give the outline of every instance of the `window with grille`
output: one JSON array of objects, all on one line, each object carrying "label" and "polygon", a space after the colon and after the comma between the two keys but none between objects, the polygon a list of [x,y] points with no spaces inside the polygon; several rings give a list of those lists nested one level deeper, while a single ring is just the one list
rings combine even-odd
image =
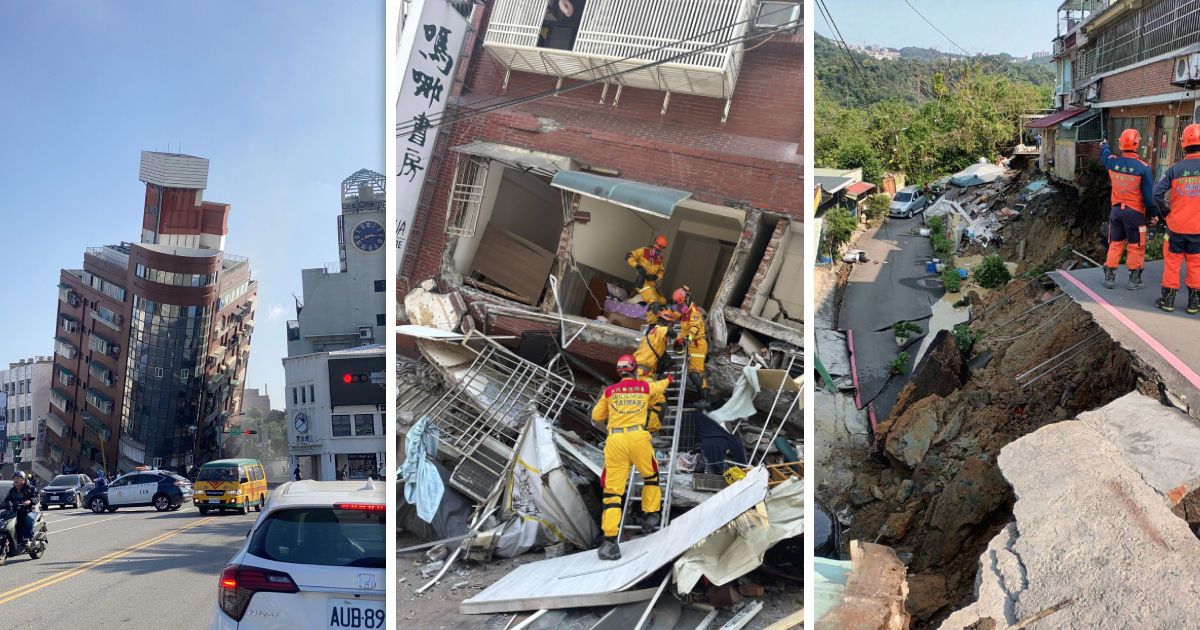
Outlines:
[{"label": "window with grille", "polygon": [[351,415],[331,415],[332,423],[332,433],[333,437],[341,437],[352,436],[351,419]]},{"label": "window with grille", "polygon": [[475,236],[486,183],[489,165],[489,160],[473,156],[459,154],[457,158],[454,182],[451,193],[446,223],[446,234],[471,238]]}]

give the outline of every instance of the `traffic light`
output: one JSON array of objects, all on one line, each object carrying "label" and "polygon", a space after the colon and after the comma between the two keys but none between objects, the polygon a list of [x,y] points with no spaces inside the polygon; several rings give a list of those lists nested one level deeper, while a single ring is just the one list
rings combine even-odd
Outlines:
[{"label": "traffic light", "polygon": [[358,373],[352,374],[348,373],[342,376],[342,382],[349,384],[354,383],[367,383],[371,382],[370,374]]},{"label": "traffic light", "polygon": [[234,435],[240,435],[244,434],[249,435],[256,435],[258,432],[255,430],[242,430],[230,429],[227,434]]}]

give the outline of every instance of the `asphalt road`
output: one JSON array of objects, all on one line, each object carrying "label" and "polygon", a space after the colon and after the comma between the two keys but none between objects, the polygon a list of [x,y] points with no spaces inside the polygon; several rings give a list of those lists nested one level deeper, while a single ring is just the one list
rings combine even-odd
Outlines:
[{"label": "asphalt road", "polygon": [[200,516],[195,508],[187,504],[177,511],[157,512],[152,507],[123,509],[98,515],[86,510],[52,508],[45,512],[50,542],[45,556],[35,561],[27,555],[11,558],[0,569],[0,627],[28,630],[59,628],[159,628],[186,629],[206,627],[215,598],[219,573],[240,547],[258,513]]},{"label": "asphalt road", "polygon": [[[864,233],[853,247],[867,252],[869,263],[855,263],[848,279],[838,314],[838,329],[853,331],[854,362],[864,403],[882,389],[891,374],[887,364],[900,352],[889,326],[899,320],[922,320],[917,323],[927,330],[933,304],[945,292],[939,278],[925,272],[925,262],[933,255],[928,237],[905,235],[909,230],[921,227],[921,218],[910,219],[890,219]],[[919,344],[914,335],[907,349],[910,355],[907,373],[894,379],[874,400],[877,422],[884,422],[911,374]]]}]

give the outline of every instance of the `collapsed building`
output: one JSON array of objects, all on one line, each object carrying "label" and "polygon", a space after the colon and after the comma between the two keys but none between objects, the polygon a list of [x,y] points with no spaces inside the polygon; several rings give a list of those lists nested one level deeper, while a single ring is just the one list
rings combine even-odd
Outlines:
[{"label": "collapsed building", "polygon": [[[729,0],[687,9],[705,19],[681,21],[640,0],[591,0],[547,5],[531,0],[501,0],[483,5],[455,4],[471,26],[457,58],[441,126],[424,130],[434,147],[429,160],[402,167],[397,179],[423,181],[412,219],[401,221],[398,260],[398,434],[413,484],[401,527],[430,542],[450,539],[445,568],[464,559],[477,563],[547,549],[547,555],[578,551],[535,564],[596,562],[605,432],[589,415],[605,386],[615,382],[617,358],[634,352],[645,332],[647,304],[639,298],[628,254],[661,236],[667,238],[660,286],[664,294],[686,285],[705,318],[709,348],[705,369],[713,407],[704,410],[691,390],[676,386],[668,395],[668,411],[654,444],[665,483],[662,529],[647,537],[622,540],[625,556],[650,554],[640,568],[608,583],[555,594],[496,596],[486,590],[454,613],[555,610],[592,603],[651,608],[708,599],[704,585],[726,585],[712,605],[727,610],[739,600],[737,580],[765,566],[779,574],[780,596],[799,606],[803,412],[799,394],[803,363],[802,37],[800,3]],[[716,426],[745,452],[705,461],[698,426]],[[521,566],[498,588],[511,593],[545,585]],[[412,143],[414,112],[398,111],[398,148]],[[692,550],[702,535],[727,532],[706,550]],[[678,597],[654,595],[668,574]],[[419,497],[427,485],[438,498],[434,512]],[[738,562],[708,562],[736,546]],[[695,54],[679,56],[659,45],[668,42]],[[627,510],[624,529],[637,527],[636,510]],[[641,479],[634,474],[628,494],[635,497]],[[554,85],[553,96],[530,98]]]}]

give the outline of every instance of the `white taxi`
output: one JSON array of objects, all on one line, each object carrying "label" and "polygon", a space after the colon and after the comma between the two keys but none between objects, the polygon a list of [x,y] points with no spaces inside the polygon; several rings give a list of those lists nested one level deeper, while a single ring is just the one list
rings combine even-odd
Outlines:
[{"label": "white taxi", "polygon": [[284,484],[271,493],[264,509],[247,536],[245,544],[222,571],[209,624],[210,630],[349,629],[375,630],[385,628],[385,584],[386,512],[384,488],[369,480],[349,482],[296,481]]}]

